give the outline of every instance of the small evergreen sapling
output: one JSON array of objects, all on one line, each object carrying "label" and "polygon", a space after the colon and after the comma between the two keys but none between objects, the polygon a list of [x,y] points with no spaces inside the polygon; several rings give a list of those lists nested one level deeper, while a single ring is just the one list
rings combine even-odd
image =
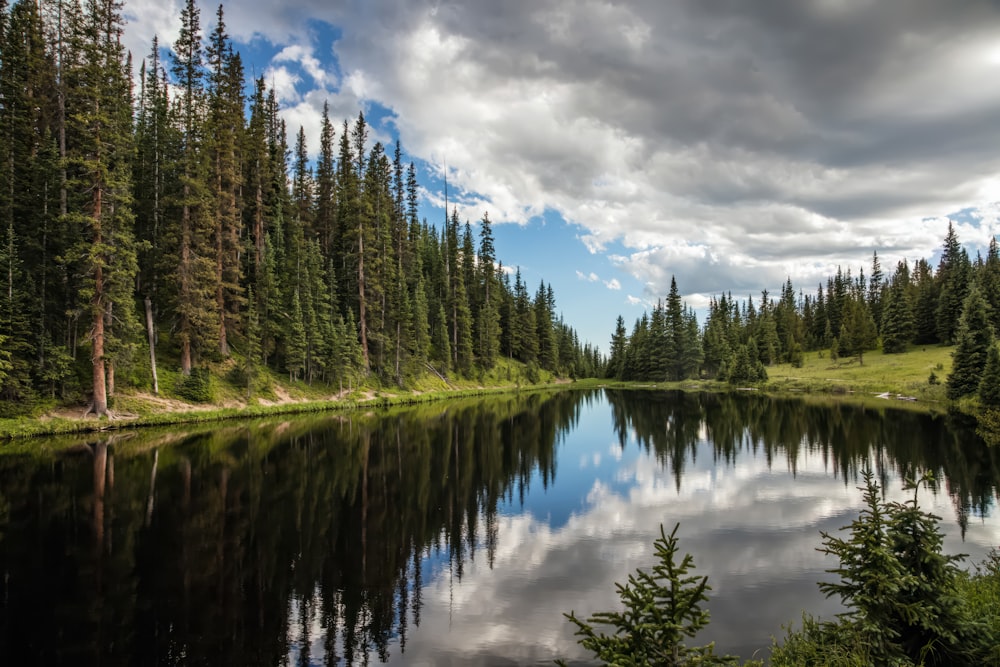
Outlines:
[{"label": "small evergreen sapling", "polygon": [[819,551],[837,556],[841,563],[829,573],[838,575],[840,581],[820,583],[820,590],[828,596],[839,596],[849,611],[840,614],[841,625],[826,624],[825,629],[832,637],[845,631],[863,643],[876,663],[890,665],[981,665],[993,641],[985,624],[973,618],[957,590],[962,573],[957,565],[965,556],[942,554],[943,536],[939,528],[940,517],[921,511],[916,498],[919,485],[933,480],[929,472],[918,482],[908,482],[905,488],[914,491],[913,499],[902,503],[884,503],[871,470],[864,471],[863,497],[866,507],[851,525],[849,538],[838,538],[822,532],[824,547]]},{"label": "small evergreen sapling", "polygon": [[[583,622],[572,612],[564,615],[577,626],[576,634],[581,645],[607,664],[619,666],[658,665],[676,667],[684,665],[737,665],[738,658],[714,655],[714,644],[692,647],[685,646],[685,639],[693,637],[709,623],[709,612],[701,606],[707,599],[707,577],[688,574],[694,567],[693,557],[686,553],[678,564],[677,524],[668,536],[660,525],[661,536],[654,542],[658,562],[651,571],[638,570],[629,576],[627,584],[615,584],[625,610],[618,612],[598,612]],[[614,633],[609,635],[594,629],[599,625],[614,627]]]}]

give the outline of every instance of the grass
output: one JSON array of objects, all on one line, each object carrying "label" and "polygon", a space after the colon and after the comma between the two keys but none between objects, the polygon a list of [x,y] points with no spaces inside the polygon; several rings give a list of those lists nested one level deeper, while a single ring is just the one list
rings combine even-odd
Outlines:
[{"label": "grass", "polygon": [[[246,386],[233,371],[238,362],[232,359],[209,365],[212,402],[197,403],[184,400],[177,390],[182,378],[179,372],[165,367],[159,371],[159,395],[141,391],[125,391],[115,397],[111,403],[114,418],[81,418],[69,416],[68,410],[36,410],[18,417],[0,418],[0,441],[40,436],[116,430],[126,428],[175,424],[193,424],[276,415],[314,413],[418,404],[442,400],[560,386],[558,378],[550,372],[529,368],[518,362],[503,358],[489,371],[472,378],[443,377],[433,372],[407,382],[405,387],[381,382],[374,375],[357,384],[330,386],[320,382],[311,385],[303,381],[292,381],[285,375],[261,368],[255,380],[251,400],[246,401]],[[82,413],[82,406],[77,406],[76,414]],[[58,407],[49,402],[47,408]]]},{"label": "grass", "polygon": [[[861,363],[856,357],[831,360],[828,351],[806,353],[803,367],[797,368],[787,363],[767,368],[769,379],[764,388],[770,392],[797,392],[839,394],[855,393],[873,395],[889,393],[892,397],[907,397],[916,399],[923,403],[946,403],[944,383],[952,365],[952,347],[928,346],[913,349],[903,354],[884,354],[880,351],[865,352]],[[932,374],[936,379],[936,384],[930,381]]]},{"label": "grass", "polygon": [[[125,392],[114,399],[115,419],[85,419],[61,417],[56,410],[41,418],[38,413],[0,420],[0,441],[35,436],[183,423],[199,423],[283,414],[296,414],[402,405],[552,386],[559,381],[552,373],[535,369],[502,357],[492,370],[471,378],[443,378],[431,371],[401,387],[371,377],[358,384],[343,388],[290,380],[287,376],[263,368],[255,381],[252,398],[246,402],[246,385],[234,379],[237,361],[231,360],[210,365],[212,403],[198,404],[183,401],[176,390],[182,376],[166,367],[160,371],[160,395],[155,397],[145,392]],[[874,396],[886,394],[917,399],[913,402],[895,402],[896,406],[933,411],[946,407],[944,382],[951,368],[951,347],[929,346],[894,355],[886,355],[877,351],[867,352],[861,364],[856,358],[832,360],[828,351],[806,353],[802,367],[783,364],[768,367],[769,381],[760,389],[775,394],[814,395],[864,402],[884,401]],[[729,391],[732,386],[715,381],[690,380],[678,383],[621,383],[586,379],[573,387],[608,386],[663,388],[702,391]],[[936,385],[928,380],[932,374],[938,379]]]}]

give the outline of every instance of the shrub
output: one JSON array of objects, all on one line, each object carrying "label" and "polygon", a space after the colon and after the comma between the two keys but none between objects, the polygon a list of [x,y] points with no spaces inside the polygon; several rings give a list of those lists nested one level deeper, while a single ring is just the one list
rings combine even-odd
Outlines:
[{"label": "shrub", "polygon": [[189,376],[180,378],[177,383],[175,390],[178,396],[192,402],[203,403],[207,403],[212,401],[214,396],[212,388],[211,377],[210,371],[206,368],[194,368]]}]

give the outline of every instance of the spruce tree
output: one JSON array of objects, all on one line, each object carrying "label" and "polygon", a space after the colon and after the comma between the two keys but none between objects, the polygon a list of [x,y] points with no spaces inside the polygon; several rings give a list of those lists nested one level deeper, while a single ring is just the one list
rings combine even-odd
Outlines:
[{"label": "spruce tree", "polygon": [[189,375],[196,357],[218,339],[219,321],[215,285],[216,268],[211,239],[214,226],[210,212],[204,156],[204,55],[201,42],[200,11],[193,0],[187,0],[181,15],[181,30],[174,45],[172,71],[179,91],[174,110],[181,132],[181,148],[179,158],[179,190],[174,193],[173,202],[175,209],[171,222],[171,253],[163,253],[165,273],[172,278],[173,309],[177,316],[177,341],[180,347],[180,370],[183,375]]},{"label": "spruce tree", "polygon": [[158,39],[154,37],[150,54],[142,67],[135,134],[136,153],[133,172],[134,204],[136,215],[136,237],[140,242],[138,288],[139,294],[150,299],[152,308],[157,311],[161,305],[163,263],[161,257],[165,250],[163,242],[166,204],[168,197],[168,184],[176,180],[175,163],[170,159],[179,145],[179,134],[176,127],[171,123],[168,96],[168,81],[160,60],[160,49]]},{"label": "spruce tree", "polygon": [[1000,247],[995,236],[990,241],[986,259],[980,273],[979,281],[989,306],[989,316],[995,335],[1000,335]]},{"label": "spruce tree", "polygon": [[256,299],[251,286],[247,294],[247,306],[244,315],[244,329],[246,344],[244,363],[244,370],[246,377],[246,397],[247,401],[251,400],[254,385],[262,359],[261,334],[261,328],[256,306]]},{"label": "spruce tree", "polygon": [[431,349],[431,336],[430,331],[429,308],[422,275],[418,275],[413,287],[411,299],[412,327],[412,337],[409,351],[411,360],[415,366],[415,371],[422,373]]},{"label": "spruce tree", "polygon": [[610,344],[610,352],[607,365],[606,378],[620,380],[624,378],[624,362],[628,344],[627,333],[623,317],[619,315],[616,322],[616,326]]},{"label": "spruce tree", "polygon": [[914,285],[915,296],[914,305],[914,337],[913,342],[917,344],[930,344],[939,342],[937,320],[939,289],[938,281],[934,277],[929,263],[924,258],[915,262],[912,278]]},{"label": "spruce tree", "polygon": [[324,102],[322,117],[319,153],[316,164],[316,190],[315,233],[319,240],[323,257],[330,257],[335,244],[336,216],[336,171],[334,145],[335,132],[329,116],[329,104]]},{"label": "spruce tree", "polygon": [[988,319],[986,302],[977,286],[973,285],[966,299],[956,333],[956,347],[953,353],[952,369],[947,379],[946,386],[947,397],[953,401],[977,391],[982,374],[986,364],[988,351],[993,344],[993,335]]},{"label": "spruce tree", "polygon": [[286,367],[291,381],[297,380],[306,367],[308,345],[306,328],[298,290],[292,295],[291,310],[287,321],[286,340]]},{"label": "spruce tree", "polygon": [[494,366],[499,351],[500,339],[500,313],[499,308],[500,296],[499,292],[500,286],[497,279],[495,266],[496,258],[492,229],[488,214],[484,213],[480,226],[480,241],[478,255],[478,280],[481,296],[479,308],[475,321],[476,343],[476,354],[482,367],[488,370]]},{"label": "spruce tree", "polygon": [[964,309],[965,298],[969,291],[969,284],[971,277],[971,264],[967,254],[960,244],[953,223],[949,221],[948,232],[944,241],[941,258],[936,275],[936,280],[939,286],[936,316],[938,340],[947,345],[955,342],[959,319]]},{"label": "spruce tree", "polygon": [[874,349],[877,344],[877,332],[874,322],[865,302],[859,298],[851,298],[846,301],[843,314],[843,322],[839,339],[839,355],[844,356],[857,356],[859,364],[863,364],[863,355],[866,350]]},{"label": "spruce tree", "polygon": [[986,364],[978,389],[978,394],[981,405],[990,409],[1000,408],[1000,348],[994,343],[988,350]]},{"label": "spruce tree", "polygon": [[[640,569],[629,575],[626,585],[616,584],[623,611],[598,612],[583,621],[572,612],[564,616],[576,626],[579,643],[599,660],[612,665],[660,665],[678,667],[685,665],[736,665],[740,663],[736,657],[714,655],[714,645],[687,646],[685,641],[695,637],[709,622],[709,612],[701,606],[708,598],[707,593],[711,590],[706,577],[693,575],[694,559],[690,554],[679,555],[677,532],[679,524],[667,535],[661,524],[660,536],[654,543],[657,562],[650,571]],[[607,634],[599,630],[600,626],[609,627],[613,633]]]},{"label": "spruce tree", "polygon": [[554,327],[554,314],[548,300],[549,291],[543,281],[541,281],[533,302],[535,317],[536,336],[538,343],[538,360],[541,367],[547,370],[555,371],[558,363],[558,350]]},{"label": "spruce tree", "polygon": [[45,349],[42,343],[58,321],[48,315],[50,311],[60,314],[78,307],[74,294],[68,293],[65,301],[55,300],[48,277],[52,260],[59,255],[65,257],[70,246],[56,236],[56,223],[67,227],[65,217],[59,218],[54,200],[45,194],[59,192],[57,162],[50,124],[55,69],[46,48],[43,22],[36,2],[17,2],[4,17],[4,49],[0,57],[0,234],[3,240],[2,294],[0,298],[0,334],[6,337],[6,349],[12,359],[4,389],[7,400],[31,396],[32,376],[43,362]]},{"label": "spruce tree", "polygon": [[868,284],[868,289],[866,297],[866,303],[877,329],[881,325],[883,315],[885,291],[884,278],[878,256],[877,251],[873,251],[871,274]]},{"label": "spruce tree", "polygon": [[79,294],[86,306],[90,321],[92,393],[91,411],[100,417],[108,412],[108,396],[114,392],[114,363],[126,358],[138,332],[132,291],[138,267],[134,237],[131,192],[131,74],[128,70],[121,35],[123,22],[120,4],[114,0],[91,0],[87,6],[87,19],[82,33],[83,65],[78,75],[81,86],[73,90],[77,112],[73,116],[70,154],[72,169],[71,189],[74,194],[71,219],[84,230],[83,243],[77,249],[84,277]]},{"label": "spruce tree", "polygon": [[1000,408],[1000,349],[994,343],[986,355],[986,366],[983,370],[983,376],[979,383],[979,403],[984,407],[991,409]]},{"label": "spruce tree", "polygon": [[[941,553],[943,537],[938,526],[939,517],[922,512],[917,503],[917,483],[909,482],[905,488],[914,491],[914,498],[904,503],[884,503],[871,470],[865,470],[862,490],[865,507],[858,518],[849,525],[850,537],[838,538],[823,532],[823,552],[838,557],[840,565],[828,572],[838,575],[838,581],[820,583],[820,590],[828,596],[838,596],[849,610],[840,617],[867,647],[870,658],[878,664],[981,665],[990,649],[991,638],[984,624],[972,618],[956,590],[962,573],[956,564],[963,556],[946,556]],[[930,481],[926,474],[921,482]]]},{"label": "spruce tree", "polygon": [[684,340],[686,332],[683,321],[683,304],[675,278],[673,275],[665,306],[665,325],[668,344],[667,359],[667,375],[669,379],[674,381],[684,379],[685,375],[685,365],[683,354],[686,345]]},{"label": "spruce tree", "polygon": [[217,21],[206,52],[208,64],[208,116],[206,120],[205,146],[210,164],[208,171],[210,197],[213,221],[212,234],[215,310],[218,316],[218,349],[221,356],[229,356],[229,338],[237,323],[244,299],[240,262],[242,227],[242,179],[241,166],[244,123],[243,67],[239,54],[234,54],[225,27],[222,5],[217,9]]},{"label": "spruce tree", "polygon": [[682,379],[697,377],[704,359],[704,355],[701,341],[700,330],[694,309],[686,308],[683,319],[683,334],[680,338],[679,363],[680,373]]},{"label": "spruce tree", "polygon": [[908,286],[908,272],[905,261],[901,261],[883,300],[883,314],[881,326],[882,338],[882,348],[884,353],[891,354],[904,352],[913,335],[913,313]]}]

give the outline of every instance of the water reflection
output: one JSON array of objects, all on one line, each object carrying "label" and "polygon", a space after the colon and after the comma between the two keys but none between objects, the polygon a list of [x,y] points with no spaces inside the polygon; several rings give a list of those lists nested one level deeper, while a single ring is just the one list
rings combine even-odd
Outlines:
[{"label": "water reflection", "polygon": [[913,413],[806,405],[767,397],[607,391],[540,394],[428,406],[386,414],[256,423],[181,433],[143,433],[127,440],[96,439],[59,456],[0,457],[0,660],[5,664],[169,664],[326,665],[388,662],[394,664],[519,664],[582,656],[561,613],[572,608],[584,614],[616,604],[613,582],[648,562],[658,524],[681,522],[682,548],[693,553],[714,588],[708,639],[747,658],[804,607],[823,615],[837,610],[814,586],[829,563],[817,551],[820,530],[835,531],[857,512],[856,472],[866,462],[876,467],[889,495],[900,495],[898,478],[915,470],[933,469],[941,481],[936,494],[921,500],[945,517],[948,550],[981,554],[1000,539],[1000,525],[991,514],[1000,476],[996,454],[959,426]]}]

